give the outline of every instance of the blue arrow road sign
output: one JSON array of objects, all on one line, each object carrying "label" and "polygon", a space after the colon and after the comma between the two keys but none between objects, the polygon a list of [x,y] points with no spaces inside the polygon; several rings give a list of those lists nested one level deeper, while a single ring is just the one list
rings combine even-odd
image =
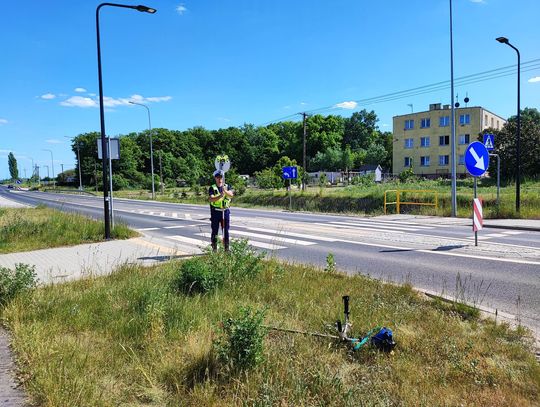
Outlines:
[{"label": "blue arrow road sign", "polygon": [[16,182],[16,184],[20,184],[23,182],[19,179],[17,179]]},{"label": "blue arrow road sign", "polygon": [[287,167],[283,167],[283,178],[286,179],[296,179],[297,177],[297,167],[295,166],[285,166]]},{"label": "blue arrow road sign", "polygon": [[489,153],[484,144],[478,141],[476,141],[468,145],[465,155],[465,164],[468,171],[472,176],[478,177],[484,174],[488,168],[489,164]]},{"label": "blue arrow road sign", "polygon": [[484,134],[483,137],[483,143],[488,151],[490,151],[494,149],[494,135],[492,134]]}]

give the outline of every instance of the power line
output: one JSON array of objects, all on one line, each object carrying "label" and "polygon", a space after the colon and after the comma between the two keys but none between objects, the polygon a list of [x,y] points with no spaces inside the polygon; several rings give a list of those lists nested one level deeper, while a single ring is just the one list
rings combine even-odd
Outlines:
[{"label": "power line", "polygon": [[[358,104],[354,107],[360,107],[378,103],[402,99],[446,89],[450,88],[450,81],[446,80],[405,90],[390,93],[363,99],[356,100],[352,101]],[[499,78],[515,74],[516,65],[514,64],[460,77],[454,80],[456,86],[462,86]],[[540,68],[540,58],[521,63],[521,72],[526,72],[538,69]],[[307,111],[309,114],[319,113],[330,110],[335,110],[340,108],[334,105],[314,109]],[[297,114],[293,114],[264,123],[263,126],[295,117]]]}]

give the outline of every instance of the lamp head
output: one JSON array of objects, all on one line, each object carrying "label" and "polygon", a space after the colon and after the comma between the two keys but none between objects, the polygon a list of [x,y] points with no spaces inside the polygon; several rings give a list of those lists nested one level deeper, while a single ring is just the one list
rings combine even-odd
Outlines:
[{"label": "lamp head", "polygon": [[500,37],[496,38],[497,41],[501,43],[508,44],[509,42],[509,40],[505,37]]},{"label": "lamp head", "polygon": [[139,5],[135,7],[135,9],[141,12],[148,12],[146,13],[154,14],[157,10],[143,5]]}]

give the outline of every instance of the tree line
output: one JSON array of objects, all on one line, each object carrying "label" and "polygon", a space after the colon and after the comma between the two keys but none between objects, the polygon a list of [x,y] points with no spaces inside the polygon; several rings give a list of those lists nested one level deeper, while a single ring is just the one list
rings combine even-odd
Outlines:
[{"label": "tree line", "polygon": [[[182,131],[162,128],[152,129],[155,182],[159,182],[161,174],[165,184],[172,186],[186,184],[191,186],[208,184],[214,167],[214,158],[220,154],[226,154],[231,158],[232,166],[229,176],[236,177],[240,174],[265,176],[269,171],[275,174],[274,183],[281,183],[280,166],[289,165],[303,165],[303,137],[304,131],[302,122],[285,121],[262,126],[255,126],[251,124],[214,130],[209,130],[199,126]],[[361,110],[347,118],[336,115],[314,115],[306,118],[306,158],[308,171],[319,171],[351,170],[365,164],[379,164],[384,168],[391,169],[392,149],[392,133],[380,131],[377,126],[377,117],[374,111]],[[151,183],[150,170],[150,129],[142,132],[120,135],[120,160],[113,160],[113,189],[136,188],[150,188]],[[100,132],[91,132],[77,135],[73,140],[72,149],[76,157],[80,155],[80,164],[78,160],[75,176],[80,165],[84,185],[101,184],[101,160],[97,159],[97,140],[100,136]],[[268,185],[278,187],[282,185]]]}]

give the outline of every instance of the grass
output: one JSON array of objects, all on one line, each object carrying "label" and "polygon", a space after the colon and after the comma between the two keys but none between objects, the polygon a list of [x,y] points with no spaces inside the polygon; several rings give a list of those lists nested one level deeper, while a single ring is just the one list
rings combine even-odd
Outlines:
[{"label": "grass", "polygon": [[[0,253],[10,253],[94,242],[103,240],[104,232],[104,224],[78,214],[62,212],[42,206],[34,208],[0,208]],[[111,236],[116,239],[125,239],[138,235],[123,224],[116,224],[111,231]]]},{"label": "grass", "polygon": [[[434,190],[438,192],[438,208],[427,206],[402,205],[399,213],[450,216],[451,210],[450,180],[424,180],[405,183],[395,182],[386,182],[382,184],[366,186],[348,186],[323,188],[311,186],[306,191],[292,190],[292,209],[298,211],[306,211],[336,213],[358,213],[372,215],[380,215],[384,213],[384,192],[388,190],[402,189],[409,190]],[[515,211],[515,184],[501,185],[500,192],[500,203],[497,207],[497,188],[494,180],[485,178],[478,181],[478,196],[482,198],[484,218],[509,218],[540,219],[540,181],[526,180],[521,183],[521,213]],[[245,194],[234,198],[234,205],[242,207],[271,207],[289,210],[289,196],[285,190],[261,190],[254,188],[248,188]],[[206,204],[207,200],[204,187],[198,196],[187,188],[167,188],[164,194],[157,194],[157,200],[167,202],[177,202],[197,204]],[[471,178],[457,181],[458,217],[470,218],[472,212],[473,182]],[[114,196],[135,199],[151,199],[150,193],[145,190],[132,190],[130,191],[116,191]],[[434,202],[434,194],[408,193],[403,196],[402,200],[417,202]],[[388,206],[388,213],[395,213],[395,206]],[[389,194],[387,199],[395,202],[395,194]]]},{"label": "grass", "polygon": [[[473,315],[463,318],[454,310],[422,298],[408,286],[395,286],[357,275],[352,277],[301,266],[265,261],[258,273],[242,279],[228,279],[223,287],[201,294],[182,294],[171,285],[178,278],[182,263],[173,262],[147,269],[129,265],[123,266],[112,275],[45,287],[20,295],[2,311],[3,322],[10,328],[25,386],[38,406],[227,406],[231,405],[280,406],[312,405],[325,406],[429,406],[456,405],[479,406],[534,406],[540,397],[540,367],[531,351],[532,342],[526,331],[490,321],[481,321]],[[350,294],[353,335],[360,336],[376,325],[384,325],[394,330],[397,346],[393,354],[381,353],[370,347],[354,352],[331,340],[271,331],[264,338],[264,355],[257,368],[238,372],[225,370],[216,356],[214,345],[222,323],[241,306],[265,311],[265,325],[324,333],[326,324],[343,318],[341,296]],[[206,255],[199,259],[215,266],[216,262]]]}]

